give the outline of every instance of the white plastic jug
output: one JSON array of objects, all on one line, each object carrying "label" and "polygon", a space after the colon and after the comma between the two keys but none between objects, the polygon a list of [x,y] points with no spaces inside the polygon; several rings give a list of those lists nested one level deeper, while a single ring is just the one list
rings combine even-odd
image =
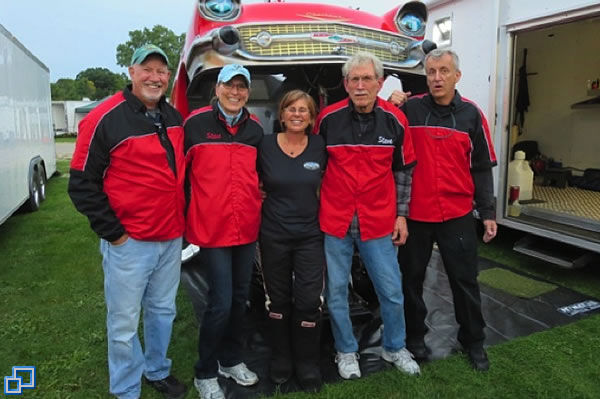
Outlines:
[{"label": "white plastic jug", "polygon": [[532,199],[532,195],[534,174],[528,163],[525,159],[525,152],[521,151],[516,151],[515,153],[514,160],[509,163],[508,170],[508,186],[520,186],[519,201]]}]

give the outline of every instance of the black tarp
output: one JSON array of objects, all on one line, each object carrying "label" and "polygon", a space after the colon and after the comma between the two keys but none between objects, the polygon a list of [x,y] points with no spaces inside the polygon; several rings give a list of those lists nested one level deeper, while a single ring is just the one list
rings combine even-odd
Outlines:
[{"label": "black tarp", "polygon": [[[560,286],[548,293],[529,299],[519,298],[497,289],[481,284],[482,308],[487,325],[485,346],[489,347],[516,338],[570,323],[592,314],[599,313],[600,309],[568,316],[560,312],[559,308],[594,299]],[[424,289],[424,298],[428,308],[427,325],[431,328],[426,337],[426,343],[432,348],[432,361],[453,355],[459,349],[456,339],[458,327],[454,317],[452,295],[439,253],[434,251],[427,273]],[[247,388],[238,386],[231,380],[219,379],[227,398],[254,398],[279,392],[285,393],[301,390],[293,379],[283,385],[278,387],[269,380],[268,373],[269,348],[265,338],[265,317],[260,304],[249,310],[246,326],[247,342],[244,354],[245,363],[259,375],[260,381],[256,386]],[[361,370],[364,376],[392,367],[380,358],[381,349],[380,342],[382,324],[377,312],[368,311],[365,301],[353,299],[352,312],[355,331],[359,341]],[[321,356],[321,369],[324,382],[329,383],[341,382],[334,360],[335,353],[328,320],[324,320]],[[480,270],[496,267],[506,267],[490,260],[480,259]],[[465,359],[465,368],[469,366]]]}]

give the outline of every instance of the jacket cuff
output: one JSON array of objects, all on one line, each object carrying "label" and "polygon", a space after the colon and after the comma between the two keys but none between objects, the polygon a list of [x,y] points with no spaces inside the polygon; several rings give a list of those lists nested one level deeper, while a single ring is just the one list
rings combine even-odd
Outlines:
[{"label": "jacket cuff", "polygon": [[482,221],[485,220],[495,220],[496,218],[495,211],[493,210],[479,210],[480,217]]},{"label": "jacket cuff", "polygon": [[109,242],[111,242],[116,241],[118,239],[124,234],[127,232],[125,230],[121,228],[120,230],[114,233],[109,234],[102,237],[100,237]]}]

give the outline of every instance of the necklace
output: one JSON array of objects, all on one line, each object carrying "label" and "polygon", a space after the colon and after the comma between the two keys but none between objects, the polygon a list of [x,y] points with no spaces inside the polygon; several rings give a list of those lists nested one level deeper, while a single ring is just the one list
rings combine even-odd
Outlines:
[{"label": "necklace", "polygon": [[279,145],[283,152],[292,157],[299,155],[307,146],[308,138],[306,135],[303,135],[299,142],[290,142],[289,137],[288,139],[287,133],[282,133],[278,138]]}]

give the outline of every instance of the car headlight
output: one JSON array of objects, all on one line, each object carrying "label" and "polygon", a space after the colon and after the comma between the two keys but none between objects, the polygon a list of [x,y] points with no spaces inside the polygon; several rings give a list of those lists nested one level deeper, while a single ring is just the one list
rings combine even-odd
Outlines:
[{"label": "car headlight", "polygon": [[240,10],[240,0],[199,0],[199,9],[202,17],[212,21],[230,21],[235,19],[239,16]]},{"label": "car headlight", "polygon": [[398,15],[396,23],[400,31],[405,34],[411,37],[416,37],[423,36],[425,29],[425,22],[422,17],[418,14],[409,11]]}]

